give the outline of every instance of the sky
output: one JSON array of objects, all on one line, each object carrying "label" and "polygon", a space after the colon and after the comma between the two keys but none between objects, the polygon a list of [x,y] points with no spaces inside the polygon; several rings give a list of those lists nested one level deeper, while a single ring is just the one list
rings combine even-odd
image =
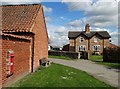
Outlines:
[{"label": "sky", "polygon": [[48,0],[18,0],[20,1],[14,0],[6,0],[6,2],[3,1],[5,0],[1,0],[2,4],[25,4],[38,3],[42,3],[44,10],[44,11],[46,22],[50,45],[55,46],[61,46],[65,45],[69,43],[68,35],[68,31],[83,31],[85,30],[85,26],[88,22],[90,25],[90,30],[93,31],[108,31],[111,36],[111,39],[112,43],[118,45],[118,34],[120,34],[118,30],[118,14],[119,16],[118,9],[118,4],[119,0]]}]

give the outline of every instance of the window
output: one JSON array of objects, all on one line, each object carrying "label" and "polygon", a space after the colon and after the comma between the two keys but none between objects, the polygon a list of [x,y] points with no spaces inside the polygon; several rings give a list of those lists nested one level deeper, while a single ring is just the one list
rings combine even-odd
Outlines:
[{"label": "window", "polygon": [[80,42],[83,42],[84,40],[84,38],[82,37],[80,37]]},{"label": "window", "polygon": [[98,38],[96,37],[94,37],[94,42],[98,42]]},{"label": "window", "polygon": [[100,45],[94,45],[93,48],[94,51],[100,51]]},{"label": "window", "polygon": [[85,45],[81,45],[79,48],[79,51],[85,51]]}]

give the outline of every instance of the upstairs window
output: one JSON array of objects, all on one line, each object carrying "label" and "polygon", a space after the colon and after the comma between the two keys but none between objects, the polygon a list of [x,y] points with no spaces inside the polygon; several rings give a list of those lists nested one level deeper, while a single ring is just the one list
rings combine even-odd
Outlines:
[{"label": "upstairs window", "polygon": [[80,37],[80,42],[83,42],[84,40],[84,38],[82,37]]},{"label": "upstairs window", "polygon": [[94,37],[94,41],[95,43],[98,42],[98,38],[96,37]]}]

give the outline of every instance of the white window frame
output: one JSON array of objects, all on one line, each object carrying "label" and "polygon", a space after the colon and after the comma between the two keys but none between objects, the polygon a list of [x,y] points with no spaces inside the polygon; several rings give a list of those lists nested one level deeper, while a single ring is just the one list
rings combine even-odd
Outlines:
[{"label": "white window frame", "polygon": [[[93,51],[100,51],[100,47],[102,46],[99,45],[94,45],[93,47]],[[95,47],[96,47],[96,48],[95,49]]]},{"label": "white window frame", "polygon": [[98,42],[98,38],[96,37],[94,37],[94,41],[95,43]]},{"label": "white window frame", "polygon": [[84,40],[84,38],[82,37],[80,37],[80,42],[83,42]]},{"label": "white window frame", "polygon": [[86,45],[80,45],[79,47],[79,51],[86,51]]}]

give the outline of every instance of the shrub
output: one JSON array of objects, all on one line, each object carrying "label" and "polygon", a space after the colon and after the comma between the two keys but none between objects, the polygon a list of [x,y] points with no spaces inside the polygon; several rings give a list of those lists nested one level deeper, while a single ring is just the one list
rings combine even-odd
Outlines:
[{"label": "shrub", "polygon": [[110,47],[106,47],[105,49],[104,47],[103,54],[103,61],[106,62],[116,62],[120,63],[120,57],[119,59],[120,51],[120,47],[116,47],[112,48]]},{"label": "shrub", "polygon": [[74,52],[64,51],[56,51],[51,50],[47,52],[49,53],[48,54],[52,56],[65,56],[75,59],[79,59],[79,53],[78,52]]}]

